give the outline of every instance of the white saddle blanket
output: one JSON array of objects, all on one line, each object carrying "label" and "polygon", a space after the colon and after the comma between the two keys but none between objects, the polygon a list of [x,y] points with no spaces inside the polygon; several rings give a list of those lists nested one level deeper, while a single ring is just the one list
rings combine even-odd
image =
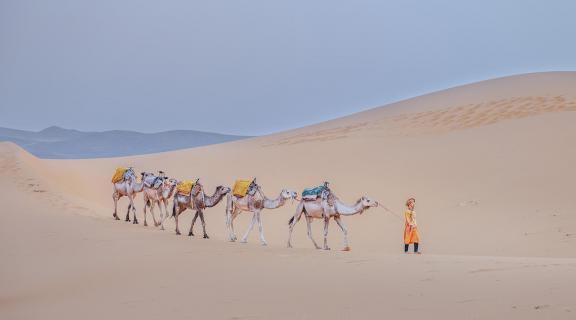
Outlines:
[{"label": "white saddle blanket", "polygon": [[144,178],[144,183],[146,187],[151,188],[157,189],[158,188],[162,185],[163,179],[152,175],[151,175]]}]

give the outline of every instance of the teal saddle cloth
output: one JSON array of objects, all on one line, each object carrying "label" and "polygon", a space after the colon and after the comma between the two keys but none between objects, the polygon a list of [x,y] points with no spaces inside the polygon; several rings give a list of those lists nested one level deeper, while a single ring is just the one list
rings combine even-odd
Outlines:
[{"label": "teal saddle cloth", "polygon": [[325,187],[323,186],[317,186],[319,187],[311,188],[307,188],[303,190],[302,195],[303,197],[310,196],[314,196],[319,197],[325,189]]}]

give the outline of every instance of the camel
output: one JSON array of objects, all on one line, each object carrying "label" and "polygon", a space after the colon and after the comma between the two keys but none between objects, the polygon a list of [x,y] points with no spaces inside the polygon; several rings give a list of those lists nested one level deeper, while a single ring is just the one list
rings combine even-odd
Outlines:
[{"label": "camel", "polygon": [[[164,180],[161,185],[157,189],[151,188],[144,186],[143,196],[144,198],[144,226],[147,226],[147,223],[146,219],[147,215],[146,209],[149,205],[152,216],[154,222],[154,226],[161,226],[161,230],[164,230],[164,222],[168,216],[168,199],[171,198],[175,190],[177,184],[177,180],[173,179],[169,179],[164,177]],[[160,222],[157,222],[155,217],[154,208],[155,204],[157,204],[160,211]],[[164,206],[164,213],[163,215],[162,208],[162,203]]]},{"label": "camel", "polygon": [[187,209],[196,210],[196,213],[192,221],[188,236],[194,236],[193,231],[193,227],[197,218],[200,217],[204,234],[203,238],[208,239],[209,237],[206,232],[205,222],[203,212],[204,208],[215,207],[223,198],[227,194],[232,190],[230,188],[222,186],[218,186],[212,196],[205,195],[202,185],[198,182],[196,182],[190,195],[184,195],[177,193],[174,195],[172,216],[174,217],[176,226],[175,231],[177,235],[181,235],[178,225],[178,216]]},{"label": "camel", "polygon": [[307,232],[308,236],[313,243],[316,249],[320,249],[313,237],[311,231],[311,222],[315,219],[324,219],[324,250],[330,250],[327,243],[328,230],[330,217],[334,219],[343,232],[344,246],[343,251],[350,251],[347,234],[349,232],[341,219],[342,216],[350,216],[362,213],[369,208],[378,206],[378,202],[371,199],[363,195],[354,205],[350,206],[344,204],[340,200],[330,193],[327,199],[320,198],[316,200],[310,201],[301,200],[294,215],[289,221],[289,236],[287,246],[291,248],[291,241],[293,229],[304,213],[307,224]]},{"label": "camel", "polygon": [[297,197],[297,193],[291,190],[283,189],[280,194],[276,199],[268,199],[262,192],[259,185],[257,188],[257,193],[253,196],[247,195],[243,197],[238,197],[229,193],[227,196],[226,218],[227,232],[232,243],[237,240],[234,230],[233,223],[234,219],[242,212],[252,212],[253,214],[252,220],[248,229],[242,238],[241,242],[246,244],[248,236],[257,221],[259,226],[260,241],[263,246],[267,245],[263,232],[263,227],[261,217],[261,211],[264,209],[275,209],[284,205],[288,199],[294,199]]},{"label": "camel", "polygon": [[136,209],[134,203],[134,199],[137,193],[142,192],[144,185],[143,180],[151,173],[141,172],[141,182],[137,182],[136,175],[133,168],[129,168],[125,175],[125,179],[119,182],[113,184],[113,193],[114,209],[113,216],[116,220],[120,220],[117,214],[117,204],[119,199],[124,196],[128,197],[129,201],[130,201],[125,221],[129,222],[130,221],[129,217],[130,209],[134,210],[133,211],[134,220],[133,223],[138,224],[136,213]]}]

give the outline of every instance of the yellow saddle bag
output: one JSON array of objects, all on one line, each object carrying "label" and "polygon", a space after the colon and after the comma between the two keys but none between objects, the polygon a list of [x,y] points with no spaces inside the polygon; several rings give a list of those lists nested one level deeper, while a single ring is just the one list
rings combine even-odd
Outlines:
[{"label": "yellow saddle bag", "polygon": [[124,173],[129,169],[124,167],[120,167],[118,168],[117,168],[115,173],[111,179],[112,183],[116,183],[122,181],[124,174]]},{"label": "yellow saddle bag", "polygon": [[249,190],[249,188],[252,182],[252,180],[237,179],[234,185],[233,192],[234,196],[242,197],[246,196]]},{"label": "yellow saddle bag", "polygon": [[176,188],[178,193],[181,194],[186,195],[190,195],[192,189],[194,185],[194,182],[190,180],[186,180],[179,183]]}]

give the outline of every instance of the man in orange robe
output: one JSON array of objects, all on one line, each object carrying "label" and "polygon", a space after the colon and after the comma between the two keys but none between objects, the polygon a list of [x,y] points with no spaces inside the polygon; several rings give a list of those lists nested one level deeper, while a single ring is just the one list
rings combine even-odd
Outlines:
[{"label": "man in orange robe", "polygon": [[405,246],[404,249],[405,253],[408,253],[409,245],[414,243],[414,253],[419,254],[418,248],[419,244],[419,238],[418,229],[415,217],[415,213],[414,209],[415,205],[415,198],[409,198],[406,203],[407,208],[405,211],[405,219],[404,242]]}]

